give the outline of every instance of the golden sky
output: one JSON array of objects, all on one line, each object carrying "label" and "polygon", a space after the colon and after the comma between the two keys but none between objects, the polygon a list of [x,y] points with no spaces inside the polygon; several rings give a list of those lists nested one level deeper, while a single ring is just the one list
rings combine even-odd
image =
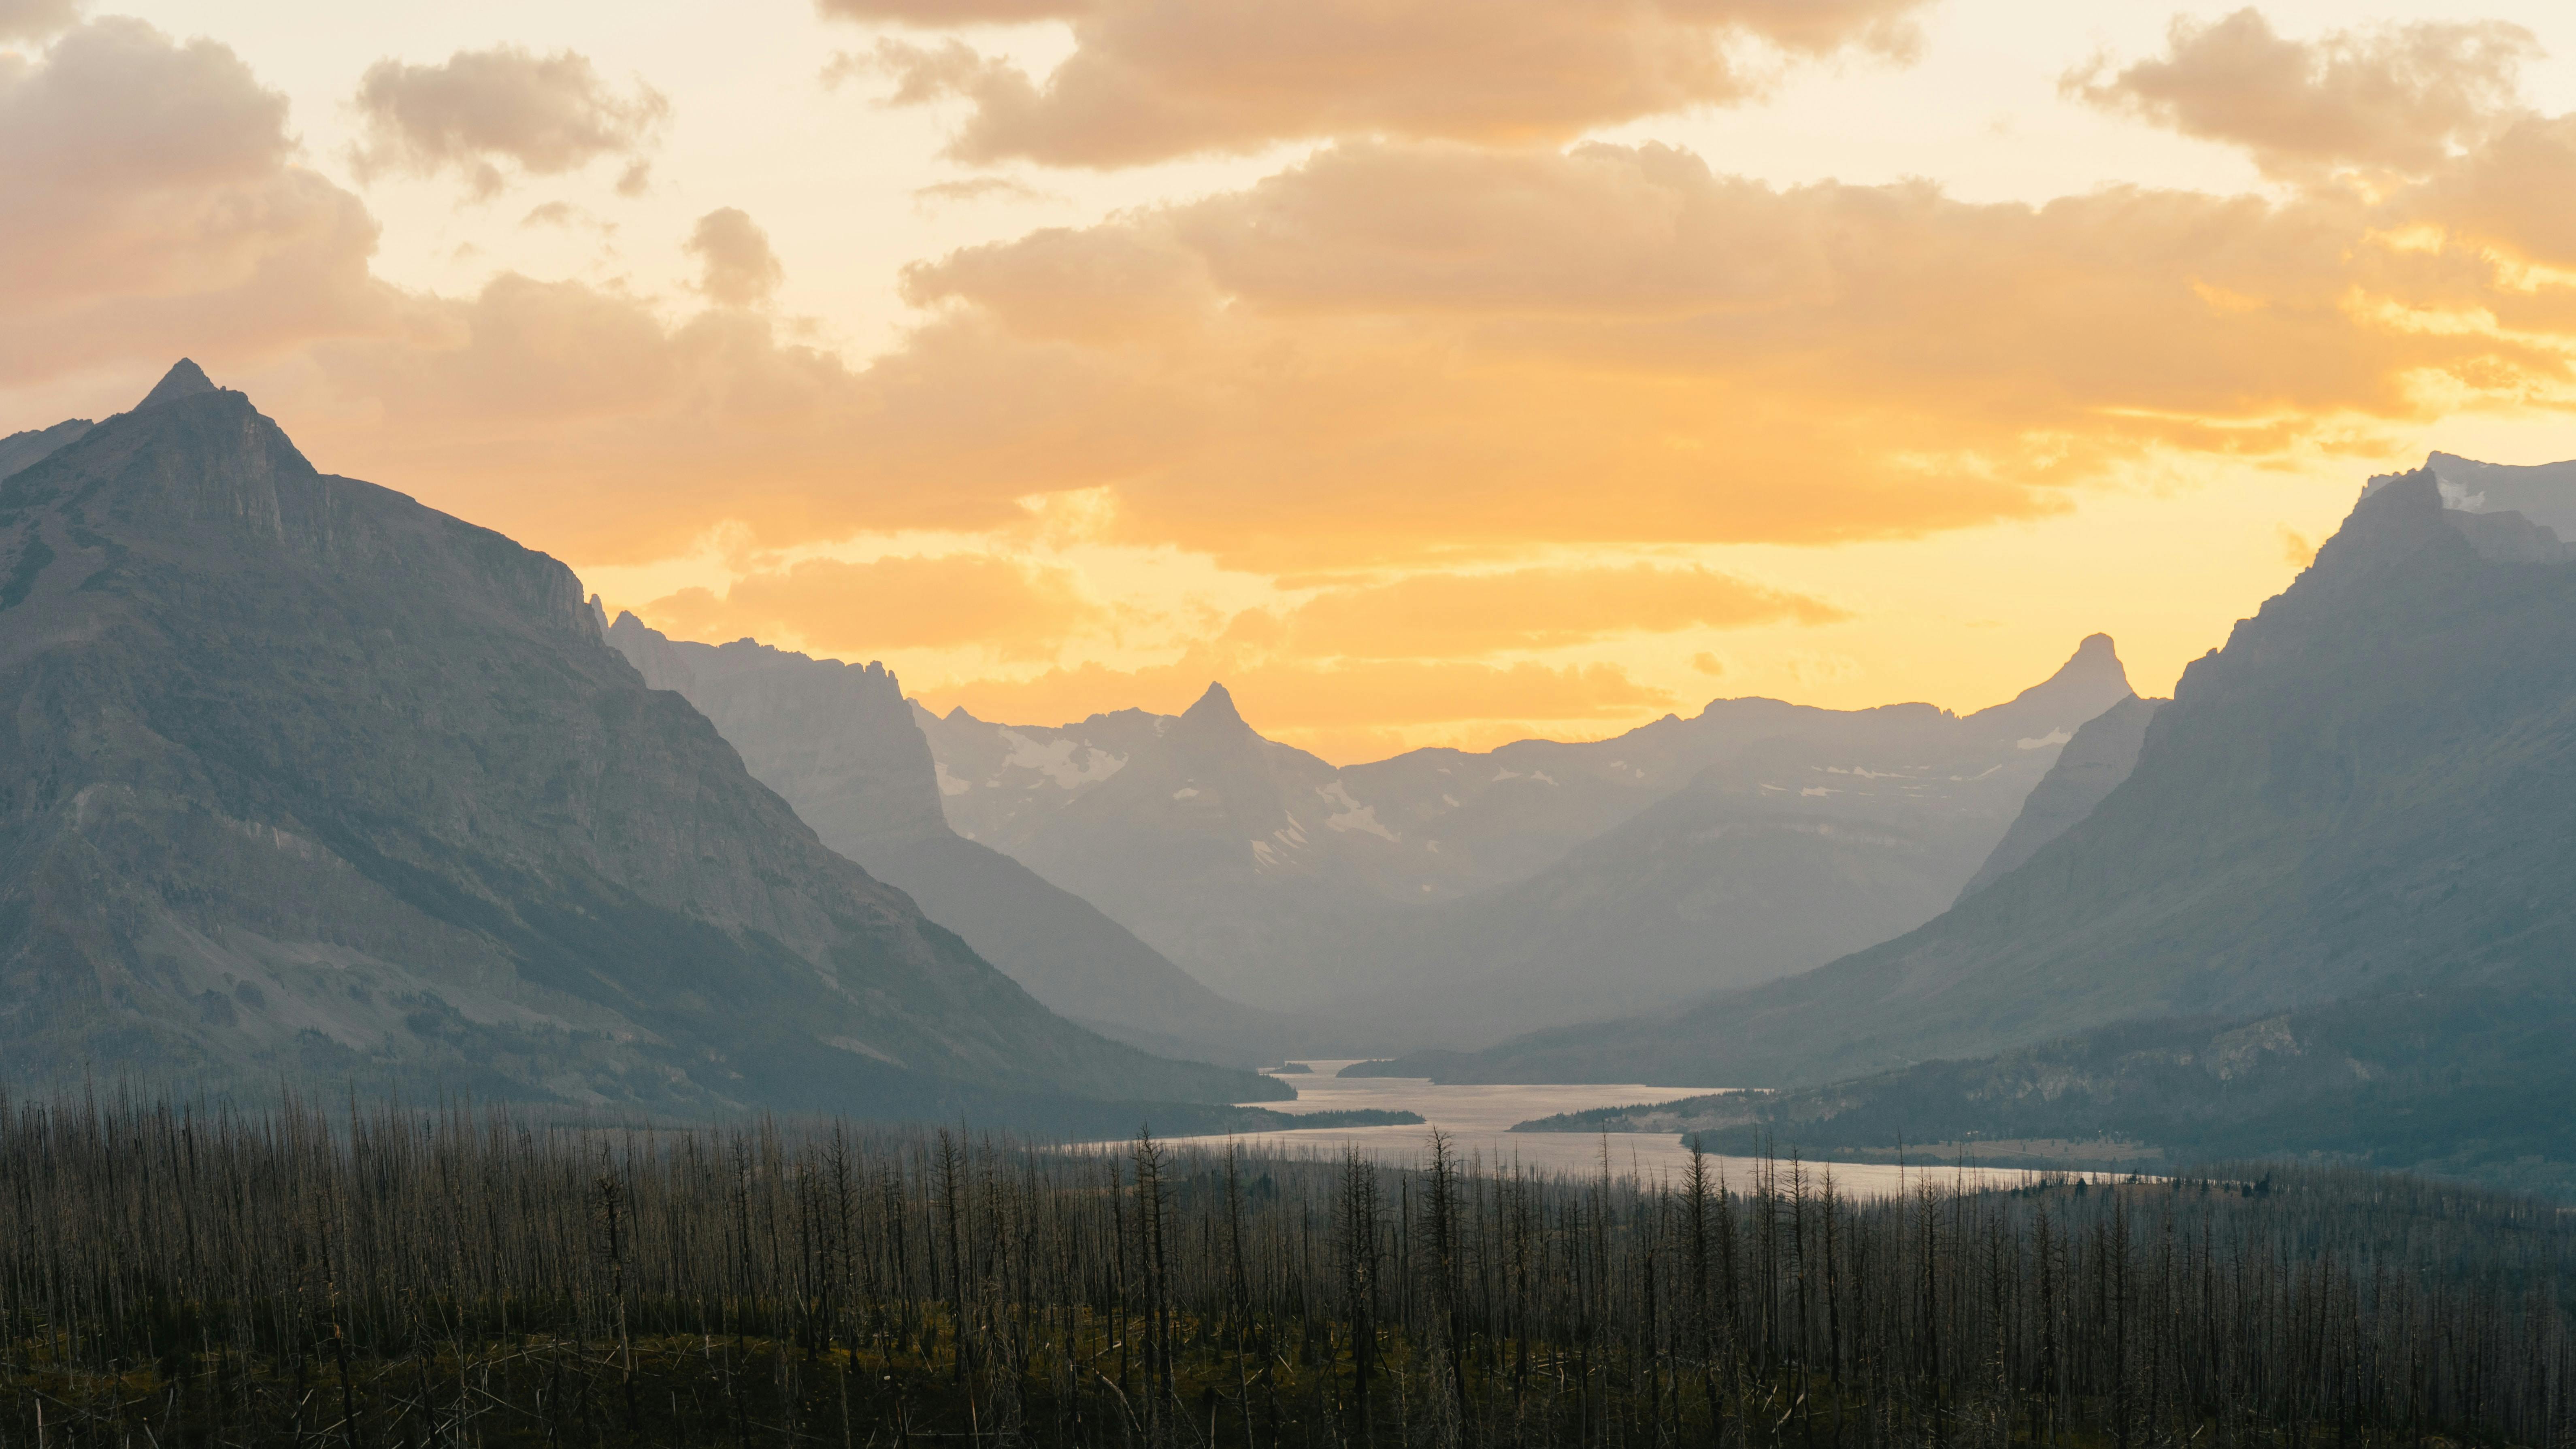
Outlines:
[{"label": "golden sky", "polygon": [[2442,449],[2509,463],[2576,457],[2576,12],[2561,4],[2284,4],[2235,11],[2003,0],[759,0],[718,4],[0,3],[0,432],[124,407],[183,352],[254,396],[324,469],[377,480],[565,558],[607,599],[678,635],[886,660],[932,706],[1042,724],[1127,705],[1177,710],[1218,677],[1265,732],[1349,761],[1421,744],[1597,736],[1722,695],[1980,708],[2036,681],[2095,629],[2114,634],[2140,688],[2156,692],[2294,574],[2367,477]]}]

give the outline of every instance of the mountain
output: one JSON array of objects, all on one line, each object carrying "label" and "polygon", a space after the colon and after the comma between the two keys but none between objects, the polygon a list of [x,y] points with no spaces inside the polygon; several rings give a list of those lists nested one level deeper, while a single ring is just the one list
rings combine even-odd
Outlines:
[{"label": "mountain", "polygon": [[1380,889],[1383,859],[1404,847],[1400,838],[1342,790],[1332,765],[1261,737],[1245,723],[1220,684],[1177,719],[1128,710],[1057,730],[989,726],[958,713],[925,723],[949,817],[961,835],[1009,853],[1052,882],[1085,899],[1218,991],[1270,1007],[1300,1005],[1299,977],[1309,963],[1336,955],[1357,923],[1397,908]]},{"label": "mountain", "polygon": [[[1764,699],[1719,700],[1689,720],[1672,715],[1603,742],[1520,741],[1483,754],[1436,748],[1343,768],[1257,735],[1219,684],[1179,718],[1125,710],[1058,727],[1006,725],[919,710],[951,824],[1090,901],[1220,991],[1280,1008],[1330,1012],[1341,1030],[1378,1046],[1532,1023],[1502,996],[1463,1012],[1441,996],[1475,975],[1529,971],[1531,1012],[1565,1020],[1797,968],[1919,922],[1955,894],[2075,727],[2129,690],[2109,640],[2096,635],[2055,679],[1967,723],[1926,705],[1834,712]],[[1849,869],[1853,889],[1913,891],[1897,904],[1835,902],[1814,922],[1760,919],[1767,889],[1748,878],[1729,907],[1730,872],[1799,872],[1752,842],[1764,830],[1813,845],[1813,826],[1883,818],[1893,828],[1925,831],[1922,864],[1880,866],[1907,850],[1848,838],[1814,852],[1814,891],[1834,891],[1830,871]],[[1565,987],[1560,962],[1609,955],[1636,962],[1634,991],[1594,976],[1589,989]],[[1750,931],[1734,961],[1711,962],[1708,931]],[[1948,779],[1972,755],[1982,782]],[[1688,788],[1700,791],[1692,804],[1658,807]],[[1798,776],[1787,803],[1762,801]]]},{"label": "mountain", "polygon": [[2576,570],[2539,547],[2555,534],[2517,514],[2445,509],[2441,476],[2430,466],[2372,487],[2305,573],[2185,673],[2172,698],[2147,725],[2135,769],[2081,821],[1937,919],[1898,939],[1796,977],[1720,997],[1664,1019],[1537,1035],[1442,1070],[1467,1079],[1557,1080],[1616,1068],[1649,1081],[1791,1086],[2015,1049],[2124,1021],[2192,1017],[2239,1020],[2342,1000],[2498,992],[2541,1008],[2569,993],[2576,950],[2576,898],[2563,888],[2576,862],[2566,823],[2576,817]]},{"label": "mountain", "polygon": [[1084,901],[1000,852],[957,836],[943,816],[935,763],[896,678],[879,664],[855,665],[783,651],[746,639],[719,646],[672,640],[623,613],[606,635],[655,689],[675,690],[712,721],[755,778],[779,793],[828,846],[899,890],[1051,1009],[1106,1035],[1160,1052],[1256,1065],[1279,1060],[1288,1046],[1288,1022],[1219,996]]},{"label": "mountain", "polygon": [[81,437],[94,426],[88,419],[73,419],[43,429],[23,431],[0,438],[0,480],[22,470]]},{"label": "mountain", "polygon": [[1990,1057],[1927,1063],[1863,1079],[1777,1093],[1732,1093],[1572,1114],[1519,1125],[1518,1131],[1677,1131],[1720,1153],[1791,1149],[1836,1160],[1946,1162],[1969,1156],[1984,1164],[2155,1171],[2192,1163],[2317,1156],[2393,1170],[2467,1178],[2561,1195],[2576,1187],[2576,1120],[2563,1107],[2576,1093],[2576,1057],[2564,1045],[2576,1028],[2576,998],[2474,989],[2369,996],[2245,1019],[2175,1018],[2123,1022]]},{"label": "mountain", "polygon": [[[1847,712],[1779,707],[1768,701],[1720,701],[1701,720],[1741,731],[1687,785],[1528,878],[1419,911],[1354,952],[1355,972],[1378,983],[1326,1008],[1347,1021],[1412,1023],[1417,1039],[1475,1046],[1546,1026],[1639,1012],[1807,969],[1904,933],[1945,910],[2039,784],[2106,708],[2115,714],[2136,704],[2109,637],[2093,635],[2054,676],[2007,703],[1963,717],[1920,704]],[[1743,715],[1768,715],[1759,732],[1741,730]]]},{"label": "mountain", "polygon": [[274,423],[184,361],[146,399],[0,483],[0,700],[0,1060],[12,1085],[73,1081],[100,1070],[208,1091],[266,1093],[282,1084],[497,1096],[691,1114],[756,1106],[884,1117],[1055,1111],[1068,1099],[1221,1102],[1282,1092],[1251,1073],[1160,1060],[1060,1020],[895,891],[828,849],[681,697],[653,690],[605,640],[570,571],[554,560],[371,484],[316,473]]},{"label": "mountain", "polygon": [[2076,731],[2045,776],[2031,789],[2009,829],[1959,895],[1972,894],[2029,860],[2039,849],[2082,820],[2135,769],[2149,721],[2165,701],[2132,696],[2118,702]]},{"label": "mountain", "polygon": [[[2472,516],[2511,513],[2550,530],[2560,539],[2576,538],[2576,461],[2529,466],[2492,464],[2437,451],[2431,453],[2424,467],[2436,477],[2445,508]],[[2395,480],[2412,475],[2402,473],[2376,476],[2365,486],[2366,493]]]}]

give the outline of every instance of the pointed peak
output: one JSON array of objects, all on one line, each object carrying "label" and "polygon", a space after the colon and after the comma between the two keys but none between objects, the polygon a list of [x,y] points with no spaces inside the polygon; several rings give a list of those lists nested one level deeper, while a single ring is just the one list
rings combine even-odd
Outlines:
[{"label": "pointed peak", "polygon": [[1230,693],[1221,682],[1211,682],[1207,690],[1181,717],[1185,722],[1204,725],[1214,724],[1248,728],[1237,709]]},{"label": "pointed peak", "polygon": [[2076,650],[2058,672],[2061,676],[2071,671],[2086,670],[2106,670],[2120,674],[2125,678],[2124,668],[2116,652],[2114,640],[2106,633],[2097,632],[2082,639]]},{"label": "pointed peak", "polygon": [[137,410],[168,402],[219,391],[200,366],[190,359],[182,358],[173,366],[137,406]]}]

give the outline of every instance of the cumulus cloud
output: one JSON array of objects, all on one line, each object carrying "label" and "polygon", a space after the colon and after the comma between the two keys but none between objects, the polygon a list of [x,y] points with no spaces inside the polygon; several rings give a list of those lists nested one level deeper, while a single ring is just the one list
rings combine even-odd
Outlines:
[{"label": "cumulus cloud", "polygon": [[785,276],[784,268],[772,249],[766,233],[738,208],[722,208],[700,217],[683,249],[700,263],[699,291],[721,307],[758,308],[766,306]]},{"label": "cumulus cloud", "polygon": [[987,531],[1017,526],[1028,496],[1101,489],[1119,542],[1181,545],[1251,571],[1418,567],[1432,556],[1509,561],[1545,544],[1804,542],[1900,537],[2062,509],[2070,491],[2143,458],[2270,455],[2486,397],[2504,406],[2566,390],[2569,287],[2512,274],[2478,246],[2390,238],[2418,200],[2372,204],[2337,190],[2275,200],[2119,188],[2038,206],[1957,202],[1928,185],[1772,187],[1715,173],[1689,153],[1649,145],[1503,155],[1441,144],[1346,143],[1245,190],[956,252],[907,275],[921,325],[864,366],[785,341],[759,311],[721,306],[672,324],[615,289],[503,277],[472,298],[421,300],[400,336],[322,347],[299,404],[333,457],[603,564],[671,555],[705,526],[709,479],[725,479],[726,508],[771,546],[905,528]]},{"label": "cumulus cloud", "polygon": [[647,185],[650,154],[671,111],[666,97],[639,81],[625,94],[606,84],[586,57],[569,50],[546,56],[505,44],[483,51],[458,51],[443,63],[419,66],[386,58],[368,69],[353,103],[363,128],[349,158],[361,183],[382,175],[462,174],[478,199],[497,195],[514,174],[544,176],[571,173],[605,157],[625,160],[618,190],[631,195]]},{"label": "cumulus cloud", "polygon": [[960,554],[943,556],[895,556],[857,563],[821,558],[737,578],[722,595],[703,588],[688,589],[654,601],[637,612],[650,623],[678,637],[718,640],[746,636],[772,641],[786,639],[828,651],[873,652],[926,648],[980,647],[1003,659],[1044,658],[1096,613],[1067,571],[986,555]]},{"label": "cumulus cloud", "polygon": [[[2400,199],[2414,219],[2502,246],[2527,259],[2563,268],[2576,268],[2576,192],[2576,113],[2554,117],[2529,116],[2518,119],[2488,144],[2448,163],[2431,179]],[[2539,324],[2563,331],[2563,319],[2549,318]],[[2502,310],[2510,314],[2525,310],[2509,299]],[[2546,303],[2545,295],[2530,300]]]},{"label": "cumulus cloud", "polygon": [[1848,617],[1841,610],[1813,597],[1768,588],[1700,567],[1665,567],[1643,563],[1620,567],[1540,567],[1480,573],[1423,573],[1381,584],[1328,590],[1299,606],[1287,620],[1288,637],[1301,655],[1361,659],[1456,659],[1504,651],[1561,648],[1628,632],[1657,633],[1781,622],[1824,624]]},{"label": "cumulus cloud", "polygon": [[[2428,375],[2507,395],[2566,378],[2562,355],[2529,339],[2415,324],[2415,311],[2496,303],[2509,292],[2479,259],[2374,241],[2383,214],[2341,194],[2282,201],[2120,188],[2037,206],[1956,202],[1929,185],[1773,187],[1715,174],[1691,154],[1651,145],[1505,155],[1458,146],[1345,143],[1252,187],[1174,208],[962,251],[910,274],[909,293],[939,318],[871,372],[896,458],[927,419],[973,441],[941,474],[951,492],[999,483],[1025,491],[1040,468],[1070,486],[1113,485],[1135,524],[1244,558],[1314,564],[1322,517],[1338,550],[1539,539],[1824,540],[1910,533],[2056,508],[2059,487],[2154,449],[2261,454],[2310,435],[2320,419],[2415,415]],[[1594,487],[1621,497],[1620,510],[1593,507]]]},{"label": "cumulus cloud", "polygon": [[0,0],[0,42],[40,40],[69,28],[78,22],[82,5],[81,0]]},{"label": "cumulus cloud", "polygon": [[2168,54],[2112,70],[2108,61],[2064,78],[2064,90],[2104,108],[2129,111],[2185,134],[2243,146],[2269,174],[2296,175],[2344,165],[2420,173],[2435,169],[2459,146],[2483,140],[2518,111],[2519,68],[2542,53],[2531,31],[2502,21],[2438,22],[2332,32],[2312,41],[2281,37],[2258,10],[2248,7],[2209,24],[2178,16],[2171,24]]},{"label": "cumulus cloud", "polygon": [[392,296],[367,273],[377,229],[356,198],[293,163],[285,97],[263,87],[232,51],[209,40],[177,42],[138,20],[113,18],[79,25],[32,62],[0,64],[0,195],[6,195],[11,223],[0,231],[0,381],[38,378],[125,358],[255,354],[324,335],[377,329],[389,321]]},{"label": "cumulus cloud", "polygon": [[932,26],[1042,17],[1071,20],[1077,49],[1042,81],[953,40],[933,45],[881,39],[872,59],[895,78],[894,104],[961,98],[969,107],[950,154],[976,163],[1016,157],[1053,165],[1116,167],[1202,152],[1241,152],[1300,138],[1372,133],[1519,145],[1561,141],[1591,128],[1698,106],[1736,103],[1758,94],[1785,58],[1821,56],[1852,47],[1902,55],[1913,41],[1910,19],[1922,0],[1476,0],[1254,0],[1212,7],[1197,0],[823,0],[826,15]]}]

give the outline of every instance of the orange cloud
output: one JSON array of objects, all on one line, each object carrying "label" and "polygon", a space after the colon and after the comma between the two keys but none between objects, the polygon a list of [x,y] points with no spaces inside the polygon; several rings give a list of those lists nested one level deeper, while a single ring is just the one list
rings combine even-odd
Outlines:
[{"label": "orange cloud", "polygon": [[724,207],[700,217],[683,249],[698,260],[702,270],[697,289],[712,302],[726,307],[755,308],[765,306],[784,279],[784,268],[772,250],[768,237],[741,209]]},{"label": "orange cloud", "polygon": [[560,175],[610,156],[628,161],[619,189],[632,194],[646,184],[649,151],[671,113],[667,98],[638,81],[631,94],[620,95],[603,81],[587,58],[570,50],[544,57],[513,45],[458,52],[438,65],[415,65],[387,59],[370,66],[353,101],[365,128],[349,157],[361,183],[386,174],[428,176],[452,171],[464,175],[478,199],[496,195],[510,182],[503,165],[523,175]]},{"label": "orange cloud", "polygon": [[0,41],[37,40],[73,26],[79,18],[80,0],[0,0]]},{"label": "orange cloud", "polygon": [[933,47],[881,40],[873,60],[895,77],[897,105],[961,96],[972,105],[950,154],[975,163],[1018,157],[1056,165],[1113,167],[1208,151],[1247,151],[1288,139],[1372,133],[1508,144],[1560,142],[1591,128],[1700,105],[1740,102],[1764,88],[1771,68],[1748,50],[1812,58],[1854,46],[1901,54],[1913,40],[1908,20],[1921,0],[1535,0],[1258,0],[1214,6],[1191,0],[822,0],[825,15],[933,26],[1044,18],[1070,19],[1078,48],[1042,81],[953,41]]},{"label": "orange cloud", "polygon": [[2422,173],[2446,161],[2454,144],[2480,142],[2516,110],[2520,66],[2542,54],[2536,38],[2523,27],[2499,21],[2421,23],[2366,31],[2338,31],[2309,42],[2280,37],[2251,6],[2210,24],[2179,16],[2172,23],[2167,57],[2134,63],[2106,77],[2107,63],[2067,76],[2062,89],[2104,108],[2126,110],[2189,135],[2244,146],[2268,173],[2289,176],[2343,164]]},{"label": "orange cloud", "polygon": [[1470,658],[1505,650],[1560,648],[1627,632],[1662,633],[1773,622],[1826,623],[1849,617],[1821,600],[1766,588],[1702,568],[1672,568],[1638,564],[1625,567],[1533,568],[1481,574],[1421,574],[1375,586],[1329,590],[1297,608],[1287,621],[1287,635],[1300,655],[1374,660]]},{"label": "orange cloud", "polygon": [[207,40],[178,43],[140,21],[113,17],[72,28],[33,62],[0,56],[0,196],[6,196],[9,225],[0,228],[0,382],[48,378],[105,362],[182,355],[258,355],[330,335],[382,329],[392,321],[394,295],[368,273],[377,228],[355,197],[293,164],[285,97],[264,88],[231,50]]},{"label": "orange cloud", "polygon": [[[2576,210],[2567,200],[2576,193],[2576,113],[2554,117],[2527,116],[2518,120],[2487,145],[2450,161],[2435,177],[2405,198],[2417,218],[2500,244],[2529,259],[2562,267],[2576,267]],[[2563,312],[2544,323],[2560,331],[2574,330]]]},{"label": "orange cloud", "polygon": [[1003,659],[1043,658],[1095,612],[1066,572],[976,554],[932,557],[889,557],[867,562],[812,560],[739,578],[720,596],[705,588],[687,589],[644,605],[636,612],[648,622],[674,636],[718,642],[738,637],[793,641],[821,650],[867,654],[904,649],[981,645]]},{"label": "orange cloud", "polygon": [[[2565,387],[2576,290],[2525,281],[2473,246],[2394,244],[2385,229],[2441,202],[2427,189],[2378,206],[2336,190],[2281,200],[2119,188],[2034,206],[1956,202],[1929,185],[1775,187],[1717,174],[1690,153],[1653,145],[1529,153],[1369,142],[1335,147],[1255,187],[959,252],[906,274],[925,321],[900,345],[862,368],[785,341],[757,314],[724,308],[674,322],[612,289],[503,276],[470,300],[415,299],[399,333],[325,345],[272,396],[330,457],[435,491],[443,504],[609,563],[676,554],[708,521],[707,486],[770,547],[870,530],[1014,527],[1031,494],[1106,489],[1123,541],[1180,544],[1258,571],[1416,565],[1430,556],[1511,558],[1533,543],[1819,542],[1905,536],[2060,510],[2069,487],[2156,452],[2264,457],[2370,418],[2405,419],[2482,396],[2509,405]],[[2422,319],[2519,317],[2520,332]]]}]

